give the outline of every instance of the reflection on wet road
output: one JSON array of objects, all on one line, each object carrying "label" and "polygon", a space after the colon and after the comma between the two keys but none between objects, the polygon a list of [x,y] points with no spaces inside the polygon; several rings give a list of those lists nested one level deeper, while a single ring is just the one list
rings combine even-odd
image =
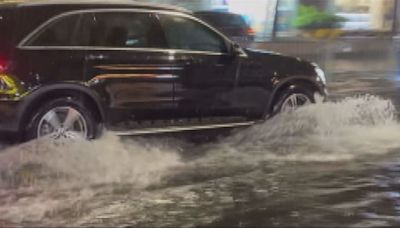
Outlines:
[{"label": "reflection on wet road", "polygon": [[[239,130],[210,142],[196,143],[178,137],[162,136],[147,138],[119,138],[109,134],[94,142],[81,142],[65,145],[54,145],[44,141],[31,142],[2,149],[0,156],[0,225],[77,226],[190,227],[269,227],[312,226],[375,227],[400,225],[400,155],[400,124],[395,107],[399,103],[397,83],[394,76],[363,75],[351,77],[343,74],[330,83],[333,101],[302,108],[293,113],[283,114],[268,122],[246,129]],[[347,96],[366,93],[377,94],[382,97],[363,95],[355,97]]]}]

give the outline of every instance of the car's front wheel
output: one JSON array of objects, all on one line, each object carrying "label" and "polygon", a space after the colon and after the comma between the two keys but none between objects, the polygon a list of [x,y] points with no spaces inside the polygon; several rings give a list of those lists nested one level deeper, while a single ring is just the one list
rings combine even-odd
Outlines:
[{"label": "car's front wheel", "polygon": [[292,86],[285,90],[281,93],[278,100],[275,104],[274,109],[274,114],[282,112],[292,111],[302,106],[304,106],[310,104],[315,103],[314,92],[312,89],[308,89],[304,87],[296,86]]},{"label": "car's front wheel", "polygon": [[97,124],[91,111],[85,106],[83,101],[77,98],[71,97],[63,97],[45,103],[42,107],[37,110],[31,119],[29,126],[27,130],[28,135],[28,139],[33,139],[47,137],[54,140],[69,139],[75,140],[76,139],[90,139],[94,137]]}]

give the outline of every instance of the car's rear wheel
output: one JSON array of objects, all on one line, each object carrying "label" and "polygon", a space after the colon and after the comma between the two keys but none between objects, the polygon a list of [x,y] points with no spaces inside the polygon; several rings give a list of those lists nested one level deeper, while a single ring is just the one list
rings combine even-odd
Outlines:
[{"label": "car's rear wheel", "polygon": [[47,137],[53,140],[72,139],[70,140],[83,139],[91,139],[96,135],[95,133],[97,124],[91,111],[85,105],[83,101],[78,98],[68,97],[64,97],[53,100],[46,103],[40,108],[36,112],[31,119],[28,129],[28,138],[31,139]]},{"label": "car's rear wheel", "polygon": [[302,106],[308,105],[314,103],[315,103],[314,92],[312,89],[307,89],[306,87],[296,86],[292,86],[282,92],[279,97],[274,107],[274,114],[280,113],[281,112],[285,112],[292,111]]}]

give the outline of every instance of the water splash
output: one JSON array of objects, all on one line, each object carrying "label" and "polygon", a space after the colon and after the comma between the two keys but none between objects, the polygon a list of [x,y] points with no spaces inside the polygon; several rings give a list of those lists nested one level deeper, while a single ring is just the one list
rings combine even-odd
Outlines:
[{"label": "water splash", "polygon": [[[257,166],[270,162],[300,161],[327,162],[349,160],[372,155],[383,155],[394,149],[400,148],[400,124],[396,116],[396,111],[391,101],[374,96],[360,96],[336,102],[321,103],[305,107],[290,113],[284,113],[264,123],[237,132],[216,142],[202,145],[191,145],[198,151],[202,151],[204,155],[185,162],[180,155],[187,145],[179,140],[166,138],[135,138],[123,140],[111,134],[107,134],[101,139],[91,142],[80,142],[64,145],[55,145],[42,140],[31,142],[7,149],[0,154],[0,221],[4,220],[16,223],[24,221],[50,225],[59,225],[68,220],[65,216],[66,210],[74,218],[82,218],[86,212],[91,210],[86,207],[98,208],[97,202],[105,204],[113,200],[106,197],[115,194],[115,186],[127,185],[126,189],[120,190],[129,194],[140,194],[136,191],[144,193],[148,199],[153,199],[156,194],[164,196],[164,192],[151,192],[145,187],[159,183],[166,177],[185,175],[189,178],[204,171],[205,181],[210,178],[218,178],[219,173],[231,174],[235,167],[248,167]],[[141,195],[137,201],[145,212],[146,206]],[[190,181],[183,181],[190,186]],[[187,194],[184,190],[180,195]],[[56,219],[61,215],[60,222]]]},{"label": "water splash", "polygon": [[400,125],[396,117],[396,110],[391,101],[368,95],[351,98],[347,98],[341,101],[322,103],[301,108],[293,112],[282,114],[264,123],[238,133],[219,142],[209,153],[211,159],[218,157],[224,160],[229,159],[234,160],[239,158],[241,162],[256,163],[263,161],[277,160],[306,161],[333,161],[354,159],[364,155],[375,154],[384,154],[393,149],[400,148]]},{"label": "water splash", "polygon": [[149,144],[147,142],[128,140],[123,141],[115,135],[110,134],[106,134],[103,138],[99,140],[90,142],[84,141],[65,144],[56,144],[41,140],[31,142],[9,149],[0,155],[0,170],[3,182],[14,185],[29,185],[46,184],[50,183],[60,185],[76,186],[115,183],[131,183],[138,187],[144,187],[148,185],[159,181],[168,169],[172,167],[182,165],[176,148],[171,149],[166,143],[161,142]]},{"label": "water splash", "polygon": [[363,155],[388,153],[391,149],[400,148],[400,124],[396,117],[396,110],[391,101],[369,95],[344,99],[343,101],[322,103],[301,108],[293,112],[282,114],[264,123],[238,132],[217,142],[203,145],[193,145],[198,151],[203,151],[206,155],[193,161],[183,162],[180,155],[183,143],[175,141],[171,143],[171,139],[137,139],[123,140],[111,134],[106,134],[102,139],[91,142],[79,142],[63,145],[54,145],[43,140],[39,140],[11,148],[0,154],[0,184],[6,182],[16,185],[20,184],[31,185],[44,180],[65,184],[86,185],[114,183],[133,183],[141,188],[158,182],[174,167],[213,166],[218,167],[222,165],[249,165],[272,160],[311,161],[333,161],[353,159]]}]

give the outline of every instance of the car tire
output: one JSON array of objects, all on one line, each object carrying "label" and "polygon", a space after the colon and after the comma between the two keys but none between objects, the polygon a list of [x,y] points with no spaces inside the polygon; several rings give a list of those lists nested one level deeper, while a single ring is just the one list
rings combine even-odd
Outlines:
[{"label": "car tire", "polygon": [[91,110],[86,107],[88,107],[83,100],[77,97],[62,97],[44,103],[33,115],[30,119],[27,129],[27,139],[30,140],[40,138],[46,135],[53,139],[70,138],[80,137],[88,140],[93,139],[97,136],[98,127],[99,125],[94,116]]},{"label": "car tire", "polygon": [[315,103],[315,98],[314,96],[315,90],[308,88],[304,86],[293,85],[288,88],[284,90],[280,93],[278,98],[273,107],[273,115],[275,115],[282,112],[293,110],[297,108],[308,104],[312,104]]}]

